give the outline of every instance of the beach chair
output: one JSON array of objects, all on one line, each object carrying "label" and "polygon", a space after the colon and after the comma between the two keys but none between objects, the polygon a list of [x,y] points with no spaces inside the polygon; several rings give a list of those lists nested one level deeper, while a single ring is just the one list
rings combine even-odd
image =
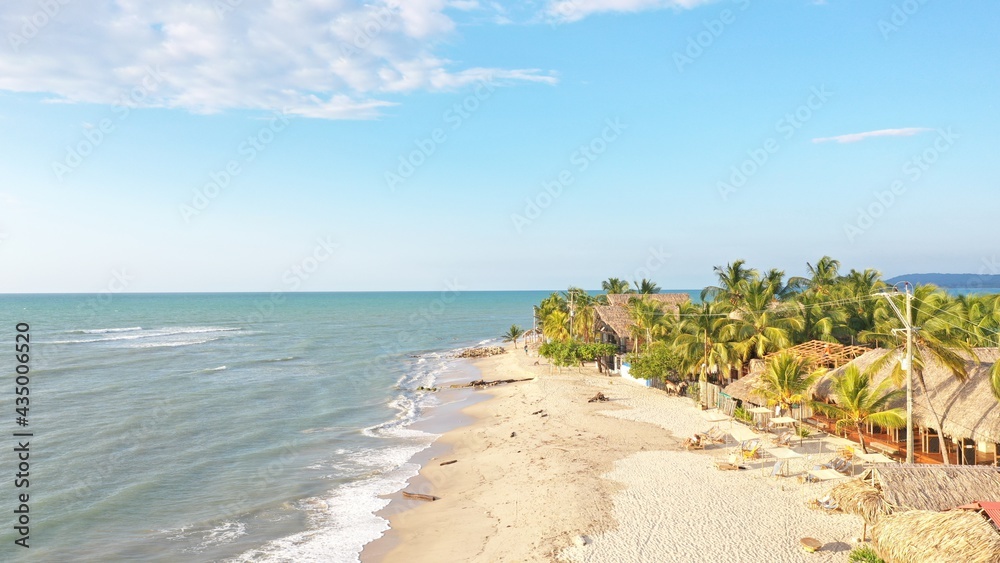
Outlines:
[{"label": "beach chair", "polygon": [[795,435],[791,432],[784,432],[774,438],[773,442],[775,446],[782,447],[789,447]]},{"label": "beach chair", "polygon": [[687,450],[695,450],[704,449],[707,438],[702,434],[696,434],[694,437],[686,438],[683,444]]},{"label": "beach chair", "polygon": [[832,497],[828,494],[822,498],[817,499],[810,501],[809,506],[811,508],[821,508],[827,510],[838,510],[838,503],[832,499]]},{"label": "beach chair", "polygon": [[740,450],[741,458],[745,461],[759,459],[760,457],[759,449],[761,444],[759,439],[753,439],[742,442]]},{"label": "beach chair", "polygon": [[714,443],[724,443],[728,440],[728,435],[722,429],[717,426],[713,427],[706,433],[704,435],[707,439]]},{"label": "beach chair", "polygon": [[783,471],[786,461],[784,460],[780,460],[775,462],[770,475],[773,479],[779,477],[783,475]]}]

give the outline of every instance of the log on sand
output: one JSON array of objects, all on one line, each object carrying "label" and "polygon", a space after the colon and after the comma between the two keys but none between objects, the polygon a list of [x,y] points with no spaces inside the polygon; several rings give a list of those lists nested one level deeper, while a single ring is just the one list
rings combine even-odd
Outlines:
[{"label": "log on sand", "polygon": [[407,491],[402,492],[403,497],[417,500],[430,501],[434,501],[439,500],[440,497],[435,496],[416,493],[412,493]]}]

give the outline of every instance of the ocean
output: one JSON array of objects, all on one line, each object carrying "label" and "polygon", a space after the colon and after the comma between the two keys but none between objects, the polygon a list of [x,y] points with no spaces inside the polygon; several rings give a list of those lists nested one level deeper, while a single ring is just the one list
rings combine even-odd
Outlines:
[{"label": "ocean", "polygon": [[[378,496],[395,492],[419,469],[409,458],[429,446],[436,436],[411,427],[441,407],[435,394],[416,390],[476,376],[472,367],[450,357],[455,349],[498,340],[511,323],[530,328],[532,307],[549,292],[446,292],[424,293],[0,295],[1,338],[7,340],[0,417],[0,475],[0,559],[7,561],[356,561],[363,545],[381,535],[388,523],[374,514],[388,502]],[[26,428],[16,425],[14,344],[17,322],[30,325],[30,402]],[[28,488],[16,489],[13,476],[18,471],[13,432],[31,431]],[[17,494],[29,493],[29,549],[14,546]]]}]

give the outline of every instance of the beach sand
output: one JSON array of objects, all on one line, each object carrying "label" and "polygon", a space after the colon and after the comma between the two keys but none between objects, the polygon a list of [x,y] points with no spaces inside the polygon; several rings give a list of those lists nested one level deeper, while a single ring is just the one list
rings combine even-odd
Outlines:
[{"label": "beach sand", "polygon": [[[484,390],[493,397],[463,410],[477,421],[443,435],[407,490],[441,497],[436,502],[394,500],[386,514],[392,528],[384,537],[366,546],[361,560],[411,563],[453,561],[738,561],[797,562],[844,561],[862,527],[859,517],[807,508],[808,501],[824,495],[836,482],[802,484],[795,474],[834,455],[818,453],[821,443],[813,439],[795,450],[813,455],[794,461],[790,477],[770,478],[771,461],[753,464],[745,471],[718,471],[714,461],[726,459],[729,450],[722,445],[690,453],[681,447],[682,438],[710,427],[692,401],[597,373],[594,368],[554,370],[542,359],[515,351],[474,362],[486,380],[532,377],[536,379]],[[816,554],[806,554],[798,542],[803,537],[815,537],[826,545]],[[598,392],[603,392],[611,401],[587,403]]]}]

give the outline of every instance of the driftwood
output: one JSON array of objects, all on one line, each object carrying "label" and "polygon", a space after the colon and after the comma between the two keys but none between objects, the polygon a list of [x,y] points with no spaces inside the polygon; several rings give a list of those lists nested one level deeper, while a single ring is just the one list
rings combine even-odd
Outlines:
[{"label": "driftwood", "polygon": [[449,460],[451,461],[446,461],[439,464],[441,466],[443,466],[453,464],[457,462],[459,460]]},{"label": "driftwood", "polygon": [[605,402],[610,400],[602,393],[604,392],[598,392],[595,396],[588,400],[588,402]]},{"label": "driftwood", "polygon": [[416,493],[412,493],[407,491],[403,491],[402,494],[405,498],[408,498],[416,500],[430,501],[434,501],[439,500],[440,497],[435,496]]},{"label": "driftwood", "polygon": [[477,388],[490,387],[503,384],[506,384],[531,380],[533,378],[526,378],[524,379],[512,379],[488,381],[481,380],[476,380],[466,384],[460,385],[452,385],[451,388]]},{"label": "driftwood", "polygon": [[530,414],[535,415],[541,414],[544,410],[545,409],[543,409],[541,410],[536,411]]}]

